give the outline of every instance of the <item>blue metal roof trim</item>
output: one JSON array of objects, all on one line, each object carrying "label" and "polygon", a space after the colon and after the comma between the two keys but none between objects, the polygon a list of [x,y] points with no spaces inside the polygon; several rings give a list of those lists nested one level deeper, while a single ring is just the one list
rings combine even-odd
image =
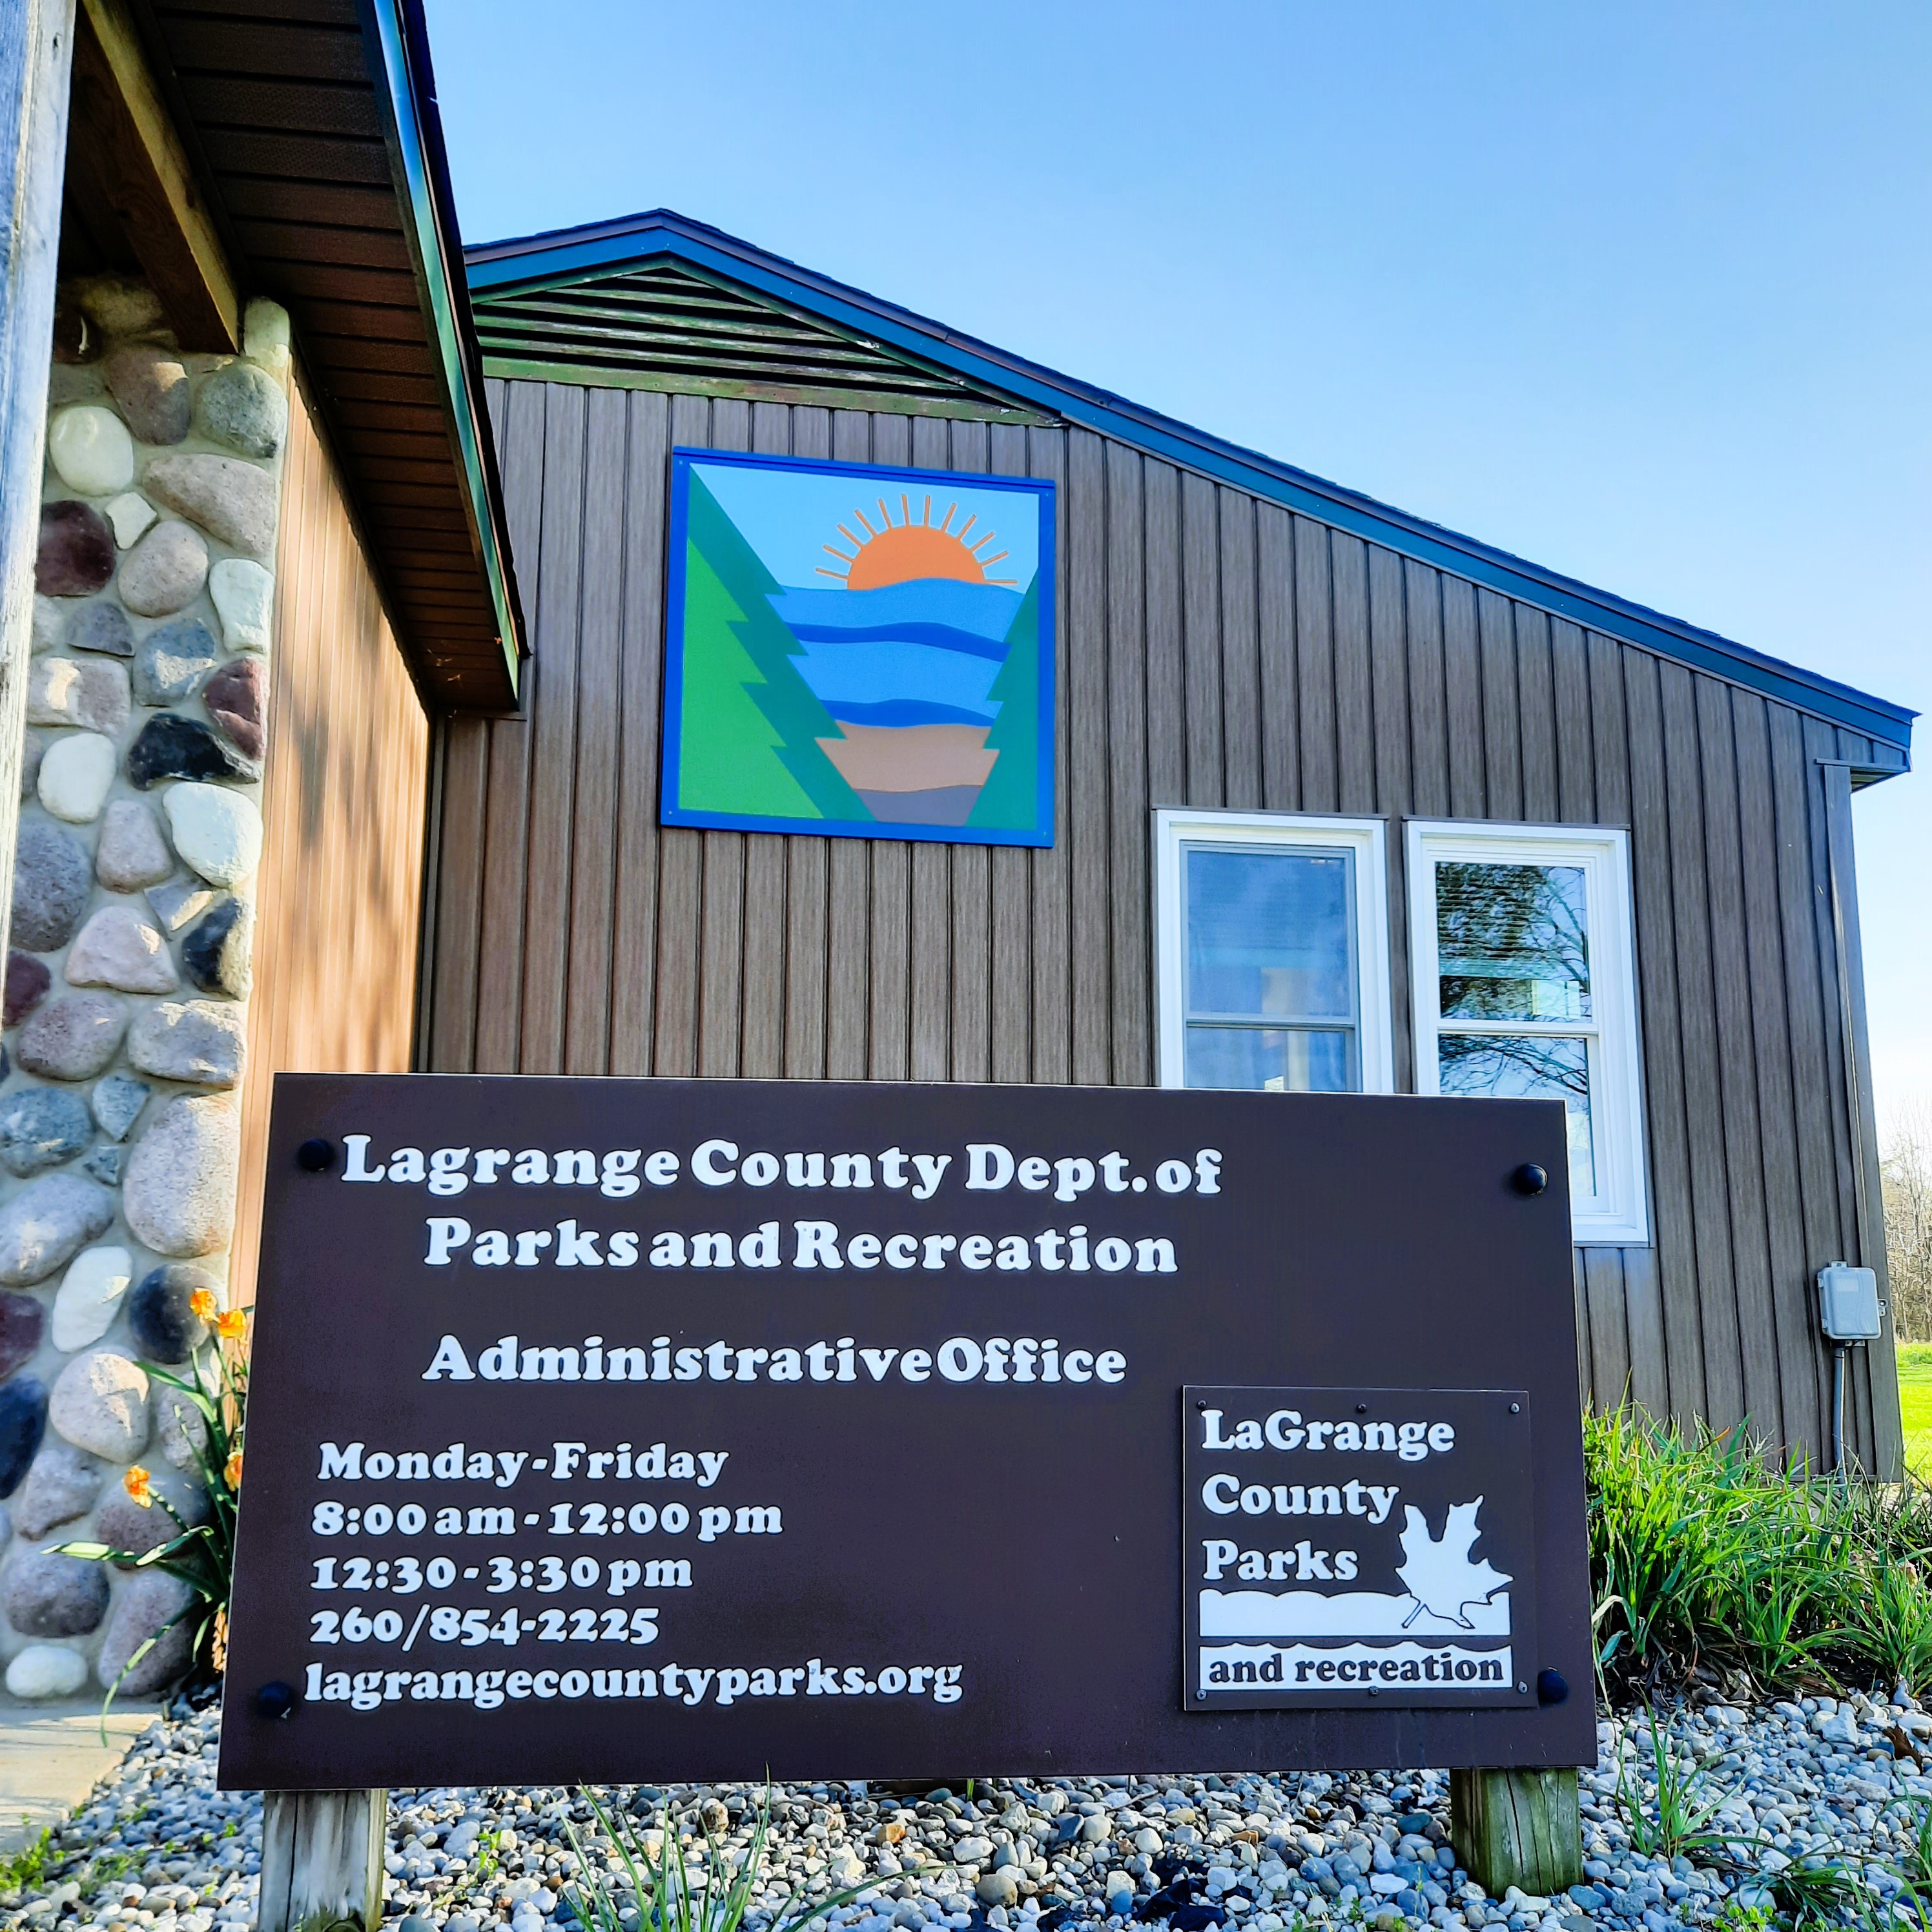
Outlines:
[{"label": "blue metal roof trim", "polygon": [[824,316],[829,321],[1068,419],[1598,631],[1624,639],[1819,715],[1892,748],[1908,759],[1914,711],[1537,566],[989,345],[666,210],[478,246],[465,251],[472,294],[584,278],[667,254]]}]

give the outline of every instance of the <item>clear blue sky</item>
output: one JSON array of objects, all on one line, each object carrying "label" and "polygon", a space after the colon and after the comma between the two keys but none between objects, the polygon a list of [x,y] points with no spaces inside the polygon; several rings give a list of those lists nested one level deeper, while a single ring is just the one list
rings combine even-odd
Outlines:
[{"label": "clear blue sky", "polygon": [[[911,8],[716,0],[700,8],[596,0],[428,0],[442,104],[465,238],[480,241],[666,205],[1012,350],[1578,577],[1901,702],[1932,710],[1932,10],[1918,0],[1830,8],[1780,0],[1627,0],[1611,8],[1495,4],[1013,4]],[[1915,775],[1862,794],[1857,808],[1870,1017],[1882,1112],[1932,1092],[1932,787]]]}]

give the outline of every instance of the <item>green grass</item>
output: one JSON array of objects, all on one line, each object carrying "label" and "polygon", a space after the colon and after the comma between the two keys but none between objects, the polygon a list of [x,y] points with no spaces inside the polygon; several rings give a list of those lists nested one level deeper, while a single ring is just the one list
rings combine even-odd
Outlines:
[{"label": "green grass", "polygon": [[1932,1489],[1915,1481],[1894,1488],[1789,1473],[1742,1428],[1718,1435],[1659,1425],[1636,1409],[1586,1418],[1592,1582],[1599,1666],[1612,1692],[1642,1700],[1681,1690],[1700,1668],[1743,1672],[1760,1690],[1886,1687],[1902,1681],[1916,1691],[1932,1689]]},{"label": "green grass", "polygon": [[1932,1482],[1932,1342],[1899,1343],[1896,1349],[1904,1426],[1906,1458],[1908,1467],[1923,1480]]},{"label": "green grass", "polygon": [[[0,1890],[17,1892],[34,1890],[43,1885],[52,1868],[59,1862],[58,1853],[54,1850],[51,1828],[42,1830],[38,1837],[10,1858],[0,1860]],[[23,1814],[22,1821],[24,1826],[28,1822]]]}]

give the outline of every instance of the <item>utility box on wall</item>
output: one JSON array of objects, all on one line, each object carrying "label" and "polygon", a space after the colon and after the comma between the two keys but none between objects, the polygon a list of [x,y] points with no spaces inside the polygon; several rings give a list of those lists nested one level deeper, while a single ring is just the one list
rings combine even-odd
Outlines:
[{"label": "utility box on wall", "polygon": [[1818,1279],[1822,1328],[1826,1337],[1837,1342],[1870,1342],[1880,1336],[1884,1309],[1880,1300],[1875,1270],[1836,1262],[1820,1271]]}]

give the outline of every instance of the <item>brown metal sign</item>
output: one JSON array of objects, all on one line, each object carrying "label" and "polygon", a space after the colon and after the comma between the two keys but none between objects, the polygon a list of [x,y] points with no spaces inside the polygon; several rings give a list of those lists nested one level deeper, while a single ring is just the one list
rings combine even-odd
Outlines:
[{"label": "brown metal sign", "polygon": [[[1058,1773],[1153,1768],[1577,1763],[1594,1752],[1563,1112],[1552,1103],[1124,1090],[434,1076],[280,1076],[275,1084],[221,1773],[229,1789]],[[1527,1163],[1553,1177],[1541,1193],[1520,1191]]]}]

